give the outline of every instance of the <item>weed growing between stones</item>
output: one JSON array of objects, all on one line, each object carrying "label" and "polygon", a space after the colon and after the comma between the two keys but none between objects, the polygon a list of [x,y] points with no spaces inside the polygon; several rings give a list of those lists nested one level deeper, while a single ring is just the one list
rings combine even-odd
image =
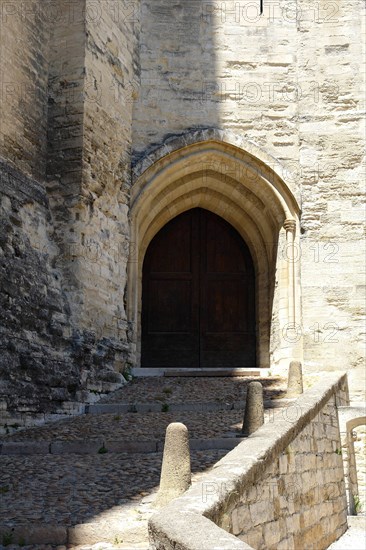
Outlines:
[{"label": "weed growing between stones", "polygon": [[356,514],[359,514],[362,510],[362,504],[358,495],[355,495],[354,498],[354,502]]},{"label": "weed growing between stones", "polygon": [[2,545],[4,546],[8,546],[12,544],[13,544],[13,533],[7,532],[3,534],[2,541]]}]

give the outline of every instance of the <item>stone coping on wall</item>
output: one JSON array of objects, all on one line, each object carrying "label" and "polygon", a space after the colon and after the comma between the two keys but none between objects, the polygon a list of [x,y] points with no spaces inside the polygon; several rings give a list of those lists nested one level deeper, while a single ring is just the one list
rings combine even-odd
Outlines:
[{"label": "stone coping on wall", "polygon": [[[217,526],[211,519],[219,516],[227,506],[228,500],[233,504],[241,488],[251,485],[278,456],[316,416],[332,396],[343,389],[343,398],[336,400],[338,406],[348,405],[347,374],[338,372],[323,376],[321,381],[303,393],[293,404],[293,421],[288,415],[288,408],[274,413],[273,422],[264,425],[219,461],[210,472],[203,476],[200,482],[190,489],[181,497],[173,501],[166,507],[152,516],[149,522],[149,533],[151,548],[155,550],[203,550],[232,550],[236,549],[249,550],[250,546]],[[211,491],[206,489],[210,487],[219,487],[221,490]]]}]

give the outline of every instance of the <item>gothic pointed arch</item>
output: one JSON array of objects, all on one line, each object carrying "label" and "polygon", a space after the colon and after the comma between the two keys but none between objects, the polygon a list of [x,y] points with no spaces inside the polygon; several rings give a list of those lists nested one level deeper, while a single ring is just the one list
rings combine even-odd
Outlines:
[{"label": "gothic pointed arch", "polygon": [[[298,236],[300,207],[290,187],[281,175],[285,170],[278,162],[252,144],[246,144],[249,151],[239,146],[245,144],[231,135],[224,140],[225,134],[215,132],[185,135],[170,141],[143,158],[134,167],[134,179],[131,191],[131,242],[129,268],[128,301],[128,315],[132,324],[136,348],[136,364],[139,365],[139,352],[141,329],[141,284],[143,260],[149,243],[162,227],[175,217],[192,208],[204,208],[221,217],[234,227],[246,243],[252,256],[256,274],[256,289],[257,347],[258,367],[269,367],[274,361],[278,363],[300,354],[298,340],[288,336],[288,328],[295,324],[299,314],[297,280],[294,248]],[[276,300],[276,313],[273,307]]]}]

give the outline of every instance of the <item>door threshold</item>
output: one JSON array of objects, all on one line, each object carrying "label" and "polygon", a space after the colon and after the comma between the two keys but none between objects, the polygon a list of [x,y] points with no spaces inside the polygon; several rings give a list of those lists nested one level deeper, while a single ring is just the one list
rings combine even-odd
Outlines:
[{"label": "door threshold", "polygon": [[253,377],[258,377],[266,373],[258,369],[252,368],[176,368],[169,368],[165,367],[159,368],[137,368],[133,369],[132,374],[137,377],[161,376],[168,377]]}]

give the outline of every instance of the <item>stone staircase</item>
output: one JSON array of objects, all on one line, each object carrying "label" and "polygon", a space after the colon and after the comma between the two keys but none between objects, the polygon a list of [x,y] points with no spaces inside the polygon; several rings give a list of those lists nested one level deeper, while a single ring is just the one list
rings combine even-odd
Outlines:
[{"label": "stone staircase", "polygon": [[[99,543],[121,548],[148,548],[147,535],[147,522],[154,510],[153,504],[159,483],[164,438],[167,425],[172,422],[183,422],[189,428],[193,483],[225,454],[241,441],[241,430],[247,383],[254,378],[244,377],[213,378],[209,377],[171,377],[167,378],[140,378],[88,408],[85,415],[10,434],[2,438],[0,453],[0,544],[51,547],[85,547]],[[278,399],[284,396],[285,382],[278,378],[261,378],[264,388],[266,411],[266,421],[270,421],[272,407],[286,404],[287,399]]]}]

